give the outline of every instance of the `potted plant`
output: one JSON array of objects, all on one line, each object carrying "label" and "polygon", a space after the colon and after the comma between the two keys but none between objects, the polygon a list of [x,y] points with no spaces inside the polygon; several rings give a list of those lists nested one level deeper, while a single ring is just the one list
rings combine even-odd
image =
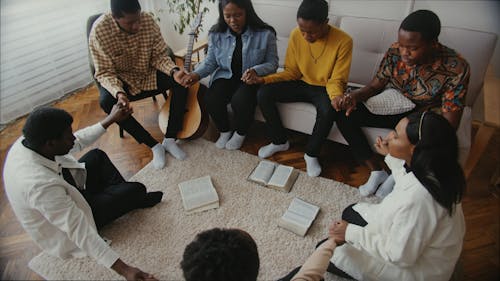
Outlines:
[{"label": "potted plant", "polygon": [[174,22],[174,28],[179,34],[183,34],[185,30],[189,27],[193,19],[201,12],[205,13],[209,11],[209,10],[206,6],[202,7],[202,3],[215,3],[216,0],[166,0],[170,14],[175,14],[179,17],[177,22]]}]

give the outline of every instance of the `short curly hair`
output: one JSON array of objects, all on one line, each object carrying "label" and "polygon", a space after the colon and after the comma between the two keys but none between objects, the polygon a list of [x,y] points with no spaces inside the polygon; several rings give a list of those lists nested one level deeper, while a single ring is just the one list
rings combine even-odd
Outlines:
[{"label": "short curly hair", "polygon": [[40,107],[30,113],[23,128],[24,142],[29,148],[37,149],[46,143],[47,141],[61,138],[65,130],[71,127],[73,120],[72,116],[64,110],[51,107]]},{"label": "short curly hair", "polygon": [[185,280],[189,281],[200,280],[232,280],[255,281],[257,278],[260,264],[257,246],[252,237],[245,231],[238,229],[225,229],[215,228],[199,233],[191,243],[186,246],[181,264]]},{"label": "short curly hair", "polygon": [[429,10],[417,10],[408,15],[401,23],[400,28],[406,31],[419,32],[426,41],[430,41],[437,40],[441,30],[441,23],[438,16],[433,12]]}]

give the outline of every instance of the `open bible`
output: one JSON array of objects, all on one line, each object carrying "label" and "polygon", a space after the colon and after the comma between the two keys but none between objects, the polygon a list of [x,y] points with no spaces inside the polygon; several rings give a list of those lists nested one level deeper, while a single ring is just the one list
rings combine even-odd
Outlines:
[{"label": "open bible", "polygon": [[217,193],[212,183],[210,176],[206,176],[182,182],[178,184],[184,208],[188,214],[199,212],[219,207],[219,198]]},{"label": "open bible", "polygon": [[297,170],[290,166],[283,165],[265,160],[261,160],[248,177],[248,180],[252,181],[270,188],[278,190],[285,192],[289,192],[292,186],[297,178],[299,174]]},{"label": "open bible", "polygon": [[310,203],[304,201],[298,198],[294,198],[286,211],[283,215],[278,222],[278,226],[288,230],[296,234],[301,236],[305,236],[305,235],[315,219],[320,210],[319,206],[314,205]]}]

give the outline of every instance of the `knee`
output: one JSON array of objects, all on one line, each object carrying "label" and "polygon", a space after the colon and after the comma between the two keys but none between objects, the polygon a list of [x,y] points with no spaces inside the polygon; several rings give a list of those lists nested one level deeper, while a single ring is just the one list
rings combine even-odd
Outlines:
[{"label": "knee", "polygon": [[246,111],[255,109],[257,103],[255,94],[254,94],[247,92],[237,92],[233,97],[231,100],[231,106],[234,112],[246,112]]},{"label": "knee", "polygon": [[102,150],[98,148],[95,148],[89,151],[89,153],[93,155],[94,155],[94,157],[101,159],[109,159],[106,153]]},{"label": "knee", "polygon": [[220,101],[216,93],[213,92],[212,89],[208,89],[204,97],[205,105],[209,108],[214,108]]},{"label": "knee", "polygon": [[258,90],[257,95],[257,101],[259,105],[267,104],[271,102],[272,102],[272,92],[273,92],[270,85],[264,85]]},{"label": "knee", "polygon": [[321,106],[317,108],[316,109],[317,113],[317,117],[323,120],[334,121],[337,114],[337,113],[333,108],[333,107],[328,104],[328,105]]},{"label": "knee", "polygon": [[103,151],[97,148],[93,148],[95,149],[90,150],[84,155],[81,157],[79,161],[82,162],[86,162],[90,161],[100,163],[102,163],[102,160],[106,160],[109,159],[106,153]]}]

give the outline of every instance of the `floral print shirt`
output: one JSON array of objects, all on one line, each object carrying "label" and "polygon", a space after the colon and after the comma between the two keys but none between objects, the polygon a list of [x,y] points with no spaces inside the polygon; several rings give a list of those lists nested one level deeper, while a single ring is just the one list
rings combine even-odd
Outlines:
[{"label": "floral print shirt", "polygon": [[397,42],[389,48],[380,64],[376,77],[381,80],[388,82],[386,87],[394,88],[402,92],[406,97],[410,99],[419,107],[434,107],[441,106],[441,112],[448,112],[459,111],[463,109],[465,102],[465,96],[467,92],[470,75],[470,69],[469,65],[465,59],[455,51],[439,43],[437,49],[429,63],[411,66],[407,65],[402,61]]}]

